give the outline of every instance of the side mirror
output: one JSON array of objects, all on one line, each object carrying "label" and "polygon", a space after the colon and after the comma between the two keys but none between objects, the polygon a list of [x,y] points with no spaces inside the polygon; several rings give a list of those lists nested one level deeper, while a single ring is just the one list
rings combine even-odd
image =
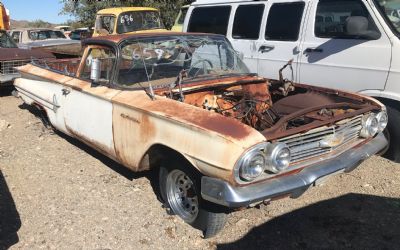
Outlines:
[{"label": "side mirror", "polygon": [[93,83],[98,84],[100,80],[101,70],[101,63],[100,59],[96,58],[92,59],[91,60],[91,70],[90,79],[91,79]]}]

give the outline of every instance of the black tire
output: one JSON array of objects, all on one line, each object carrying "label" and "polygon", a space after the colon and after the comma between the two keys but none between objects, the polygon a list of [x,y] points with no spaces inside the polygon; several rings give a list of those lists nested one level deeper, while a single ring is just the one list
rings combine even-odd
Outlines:
[{"label": "black tire", "polygon": [[[222,230],[225,225],[227,217],[226,211],[222,208],[203,200],[200,193],[201,187],[201,176],[190,164],[179,162],[172,162],[170,166],[166,167],[160,167],[159,174],[160,194],[166,208],[168,208],[171,213],[179,216],[187,223],[197,229],[202,230],[204,238],[209,238],[215,236],[218,232]],[[177,173],[184,173],[192,182],[190,192],[192,197],[197,196],[198,206],[196,215],[190,215],[189,218],[185,217],[177,206],[176,202],[171,201],[171,199],[178,199],[170,197],[177,197],[170,194],[174,192],[170,189],[171,181]],[[188,195],[184,196],[187,198]]]},{"label": "black tire", "polygon": [[388,119],[388,123],[387,127],[384,132],[385,135],[389,142],[389,146],[388,150],[384,153],[384,157],[397,163],[400,163],[400,111],[390,106],[387,106]]}]

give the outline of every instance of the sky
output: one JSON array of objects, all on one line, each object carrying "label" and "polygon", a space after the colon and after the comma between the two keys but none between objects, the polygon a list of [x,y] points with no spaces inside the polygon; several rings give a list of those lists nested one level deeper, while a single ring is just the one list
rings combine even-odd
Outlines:
[{"label": "sky", "polygon": [[63,23],[69,19],[74,19],[70,16],[58,15],[64,5],[58,0],[0,0],[10,12],[11,19],[16,20],[26,20],[31,21],[35,20],[40,19],[44,21],[56,24]]}]

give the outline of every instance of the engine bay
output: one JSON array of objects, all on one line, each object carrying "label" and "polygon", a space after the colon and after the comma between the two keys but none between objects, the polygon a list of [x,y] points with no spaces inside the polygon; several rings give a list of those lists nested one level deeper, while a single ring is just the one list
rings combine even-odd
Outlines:
[{"label": "engine bay", "polygon": [[210,84],[194,85],[181,89],[174,89],[164,93],[165,96],[191,105],[235,119],[255,129],[272,138],[295,132],[302,132],[315,127],[333,123],[339,120],[358,115],[379,108],[371,102],[357,95],[349,94],[343,92],[300,84],[294,84],[289,81],[270,81],[263,78],[255,77],[247,81],[240,80],[227,84]]}]

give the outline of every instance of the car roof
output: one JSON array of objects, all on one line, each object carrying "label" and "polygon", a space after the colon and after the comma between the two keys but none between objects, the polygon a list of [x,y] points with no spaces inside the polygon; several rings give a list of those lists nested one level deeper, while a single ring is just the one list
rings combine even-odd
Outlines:
[{"label": "car roof", "polygon": [[97,14],[100,14],[105,15],[103,14],[117,15],[121,13],[121,12],[134,11],[157,11],[159,10],[155,8],[145,7],[119,7],[115,8],[111,8],[103,9],[97,12]]},{"label": "car roof", "polygon": [[195,33],[179,32],[165,31],[163,32],[145,32],[133,34],[110,35],[90,38],[83,41],[83,45],[97,44],[106,43],[110,44],[111,43],[117,44],[124,40],[127,40],[137,38],[155,37],[170,36],[205,36],[224,37],[223,35],[206,33]]}]

